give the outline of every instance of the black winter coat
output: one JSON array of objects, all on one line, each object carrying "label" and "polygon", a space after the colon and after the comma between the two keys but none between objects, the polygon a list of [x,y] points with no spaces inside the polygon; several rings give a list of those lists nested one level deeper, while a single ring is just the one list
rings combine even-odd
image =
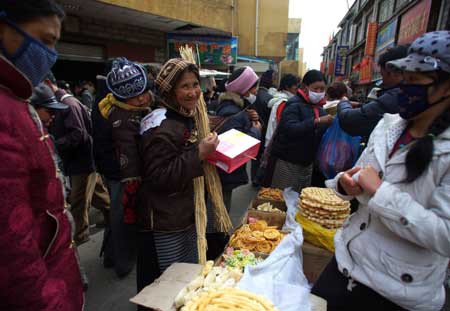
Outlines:
[{"label": "black winter coat", "polygon": [[355,136],[362,136],[367,141],[371,133],[385,113],[395,114],[399,112],[399,109],[397,105],[397,96],[399,92],[399,88],[397,88],[385,92],[375,100],[372,101],[358,108],[353,108],[348,101],[339,102],[337,114],[341,128],[350,135]]},{"label": "black winter coat", "polygon": [[65,175],[69,176],[83,174],[88,174],[95,171],[95,164],[93,154],[92,129],[92,125],[89,114],[86,109],[74,96],[66,94],[64,90],[59,90],[55,93],[57,100],[69,106],[69,109],[58,111],[55,114],[55,119],[48,131],[53,135],[56,148],[63,162]]},{"label": "black winter coat", "polygon": [[[314,162],[318,148],[324,133],[329,125],[321,124],[315,125],[314,122],[315,117],[312,105],[298,93],[287,102],[280,119],[273,142],[271,155],[276,158],[292,163],[306,166]],[[320,116],[328,115],[322,107],[316,106]]]},{"label": "black winter coat", "polygon": [[117,180],[121,180],[120,167],[119,162],[116,155],[112,135],[112,128],[108,121],[100,113],[98,105],[101,100],[107,95],[109,91],[106,87],[106,79],[99,77],[97,79],[97,97],[92,112],[94,154],[97,171],[108,179]]},{"label": "black winter coat", "polygon": [[[231,129],[235,129],[260,140],[261,134],[261,130],[252,127],[252,123],[245,109],[248,104],[242,97],[235,93],[229,92],[224,92],[219,98],[219,105],[216,111],[216,115],[227,118],[230,117],[218,131],[219,135]],[[229,174],[219,169],[218,171],[224,189],[231,189],[248,183],[248,176],[245,164]]]}]

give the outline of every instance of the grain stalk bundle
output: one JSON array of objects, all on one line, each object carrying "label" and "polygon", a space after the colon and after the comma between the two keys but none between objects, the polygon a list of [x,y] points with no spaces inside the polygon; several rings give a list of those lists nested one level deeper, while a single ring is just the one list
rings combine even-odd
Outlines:
[{"label": "grain stalk bundle", "polygon": [[[213,205],[215,218],[216,227],[219,232],[229,232],[232,228],[232,224],[228,213],[224,204],[221,183],[215,166],[205,160],[203,164],[204,172],[204,177],[198,177],[194,179],[194,188],[195,216],[197,235],[197,241],[199,260],[200,264],[206,264],[206,248],[207,250],[206,236],[207,216],[205,198],[205,181],[206,183],[206,188]],[[195,120],[198,131],[198,138],[201,140],[211,133],[206,105],[202,94],[196,108]],[[196,64],[195,58],[191,48],[187,46],[180,48],[180,55],[184,60]]]}]

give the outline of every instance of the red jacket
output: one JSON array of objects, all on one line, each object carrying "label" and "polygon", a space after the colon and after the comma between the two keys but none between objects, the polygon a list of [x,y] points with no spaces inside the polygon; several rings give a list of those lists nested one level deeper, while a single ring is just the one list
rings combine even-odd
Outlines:
[{"label": "red jacket", "polygon": [[35,115],[25,101],[31,94],[31,84],[12,64],[0,56],[0,310],[17,311],[31,310],[36,311],[81,311],[83,306],[83,293],[79,270],[71,240],[71,228],[64,207],[63,189],[52,156],[53,148]]}]

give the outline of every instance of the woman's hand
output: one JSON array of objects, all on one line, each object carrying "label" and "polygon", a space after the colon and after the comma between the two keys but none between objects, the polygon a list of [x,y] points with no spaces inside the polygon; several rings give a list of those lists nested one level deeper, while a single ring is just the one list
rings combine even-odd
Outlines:
[{"label": "woman's hand", "polygon": [[360,173],[358,181],[359,185],[364,191],[366,193],[372,196],[375,194],[381,185],[382,181],[379,176],[379,172],[376,171],[373,167],[369,166],[366,167],[360,170]]},{"label": "woman's hand", "polygon": [[259,116],[256,110],[252,109],[247,109],[249,110],[246,110],[249,117],[251,121],[259,121]]},{"label": "woman's hand", "polygon": [[252,127],[257,129],[261,130],[262,126],[260,122],[258,121],[252,121]]},{"label": "woman's hand", "polygon": [[198,148],[199,148],[199,156],[200,160],[204,160],[207,156],[215,151],[219,143],[219,141],[218,136],[216,132],[212,132],[214,133],[211,133],[206,137],[200,141]]},{"label": "woman's hand", "polygon": [[333,122],[333,118],[332,116],[328,114],[329,115],[322,116],[314,120],[315,122],[313,123],[318,124],[331,124]]},{"label": "woman's hand", "polygon": [[357,182],[353,180],[352,176],[362,169],[361,168],[356,166],[351,169],[345,172],[340,178],[338,182],[347,195],[351,196],[355,196],[359,195],[363,193],[363,190]]}]

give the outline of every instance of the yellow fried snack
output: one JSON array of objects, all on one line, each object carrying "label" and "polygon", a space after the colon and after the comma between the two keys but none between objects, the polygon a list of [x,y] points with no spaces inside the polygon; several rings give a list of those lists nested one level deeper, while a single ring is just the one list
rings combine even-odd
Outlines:
[{"label": "yellow fried snack", "polygon": [[253,231],[252,234],[252,236],[258,239],[264,237],[264,233],[261,231]]},{"label": "yellow fried snack", "polygon": [[278,309],[274,307],[272,303],[263,297],[237,288],[228,288],[212,292],[207,292],[202,294],[196,298],[186,303],[185,307],[183,307],[182,311],[218,311],[222,310],[247,311],[278,311]]},{"label": "yellow fried snack", "polygon": [[279,236],[280,238],[280,232],[278,230],[274,229],[266,229],[263,234],[264,234],[264,237],[269,240],[276,240]]},{"label": "yellow fried snack", "polygon": [[272,244],[267,241],[265,241],[258,243],[255,248],[256,250],[256,251],[264,253],[269,253],[271,252],[273,248]]},{"label": "yellow fried snack", "polygon": [[258,198],[274,200],[275,201],[284,201],[283,192],[284,191],[279,189],[273,188],[261,188],[257,196]]},{"label": "yellow fried snack", "polygon": [[253,231],[264,231],[267,227],[268,225],[266,221],[262,220],[259,220],[255,223],[253,223],[249,225],[250,229]]}]

